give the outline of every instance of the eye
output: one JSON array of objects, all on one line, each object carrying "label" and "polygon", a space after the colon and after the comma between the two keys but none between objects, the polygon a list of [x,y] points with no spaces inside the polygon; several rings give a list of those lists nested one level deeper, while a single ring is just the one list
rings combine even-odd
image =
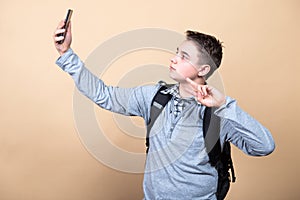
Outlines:
[{"label": "eye", "polygon": [[183,55],[182,53],[181,58],[186,60],[187,58],[187,57],[184,53]]},{"label": "eye", "polygon": [[185,53],[183,52],[179,52],[178,48],[175,54],[176,56],[183,60],[189,60],[189,56]]},{"label": "eye", "polygon": [[178,57],[183,60],[189,60],[187,55],[183,54],[177,54]]}]

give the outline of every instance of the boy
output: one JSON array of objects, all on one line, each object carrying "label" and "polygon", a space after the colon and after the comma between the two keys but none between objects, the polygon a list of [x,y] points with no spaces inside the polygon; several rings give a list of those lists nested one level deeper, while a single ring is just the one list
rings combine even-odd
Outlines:
[{"label": "boy", "polygon": [[[167,104],[151,128],[149,135],[149,141],[150,147],[147,155],[143,186],[145,200],[166,199],[200,199],[216,199],[218,176],[216,169],[210,164],[203,137],[203,115],[206,107],[212,107],[216,109],[213,114],[221,118],[220,131],[221,146],[228,140],[248,155],[257,156],[269,155],[274,150],[275,145],[270,132],[258,122],[238,107],[234,99],[227,97],[215,88],[205,84],[207,79],[220,65],[222,57],[222,45],[215,37],[201,33],[191,31],[187,31],[186,39],[178,48],[176,54],[171,60],[169,68],[169,76],[178,83],[160,92],[173,95],[171,99]],[[150,121],[150,111],[152,100],[162,84],[142,86],[131,88],[123,88],[107,86],[101,80],[86,69],[83,63],[70,47],[72,39],[71,32],[71,23],[66,30],[62,29],[64,24],[62,21],[58,26],[53,37],[56,48],[60,56],[56,62],[63,70],[71,75],[78,89],[85,95],[102,108],[125,115],[142,117],[148,125]],[[57,36],[66,31],[66,36]],[[58,43],[64,39],[63,44]]]}]

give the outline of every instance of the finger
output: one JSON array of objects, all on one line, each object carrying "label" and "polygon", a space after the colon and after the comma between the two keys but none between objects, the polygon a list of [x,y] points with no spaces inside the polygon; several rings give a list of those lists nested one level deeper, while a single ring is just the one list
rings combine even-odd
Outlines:
[{"label": "finger", "polygon": [[68,23],[67,32],[71,32],[71,21]]},{"label": "finger", "polygon": [[195,90],[199,89],[198,88],[198,84],[189,78],[187,76],[186,81],[192,85]]},{"label": "finger", "polygon": [[62,36],[57,36],[55,37],[54,38],[55,42],[58,42],[63,40],[65,38]]},{"label": "finger", "polygon": [[198,101],[201,103],[203,103],[204,98],[203,97],[203,96],[200,91],[198,91],[196,96]]},{"label": "finger", "polygon": [[57,35],[58,34],[66,32],[65,31],[64,27],[63,29],[65,22],[64,24],[64,20],[63,20],[61,21],[60,21],[55,31],[54,32],[53,37],[54,39]]},{"label": "finger", "polygon": [[71,22],[69,22],[66,28],[66,34],[67,36],[71,35]]},{"label": "finger", "polygon": [[67,30],[63,29],[57,29],[54,33],[54,35],[57,35],[65,32]]},{"label": "finger", "polygon": [[214,88],[212,86],[206,85],[206,89],[207,95],[213,95],[214,91],[213,93]]},{"label": "finger", "polygon": [[208,87],[207,86],[203,86],[202,88],[201,86],[203,96],[207,96],[208,94]]},{"label": "finger", "polygon": [[202,97],[204,96],[203,89],[204,88],[200,85],[198,85],[197,89],[198,93],[200,93]]}]

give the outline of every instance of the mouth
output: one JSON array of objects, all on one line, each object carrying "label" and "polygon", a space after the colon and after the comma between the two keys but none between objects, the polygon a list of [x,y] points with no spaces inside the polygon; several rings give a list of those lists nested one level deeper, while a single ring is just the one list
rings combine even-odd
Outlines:
[{"label": "mouth", "polygon": [[175,71],[176,69],[170,65],[169,68],[169,70]]}]

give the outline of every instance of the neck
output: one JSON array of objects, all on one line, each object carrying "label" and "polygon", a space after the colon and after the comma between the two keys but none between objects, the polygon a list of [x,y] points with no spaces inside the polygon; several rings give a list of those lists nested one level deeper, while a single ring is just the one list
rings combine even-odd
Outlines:
[{"label": "neck", "polygon": [[[179,83],[179,93],[182,98],[186,98],[191,97],[193,96],[194,90],[191,85],[191,84],[186,81],[184,81]],[[205,83],[205,79],[202,77],[198,77],[193,80],[193,81],[200,85],[204,85]]]}]

